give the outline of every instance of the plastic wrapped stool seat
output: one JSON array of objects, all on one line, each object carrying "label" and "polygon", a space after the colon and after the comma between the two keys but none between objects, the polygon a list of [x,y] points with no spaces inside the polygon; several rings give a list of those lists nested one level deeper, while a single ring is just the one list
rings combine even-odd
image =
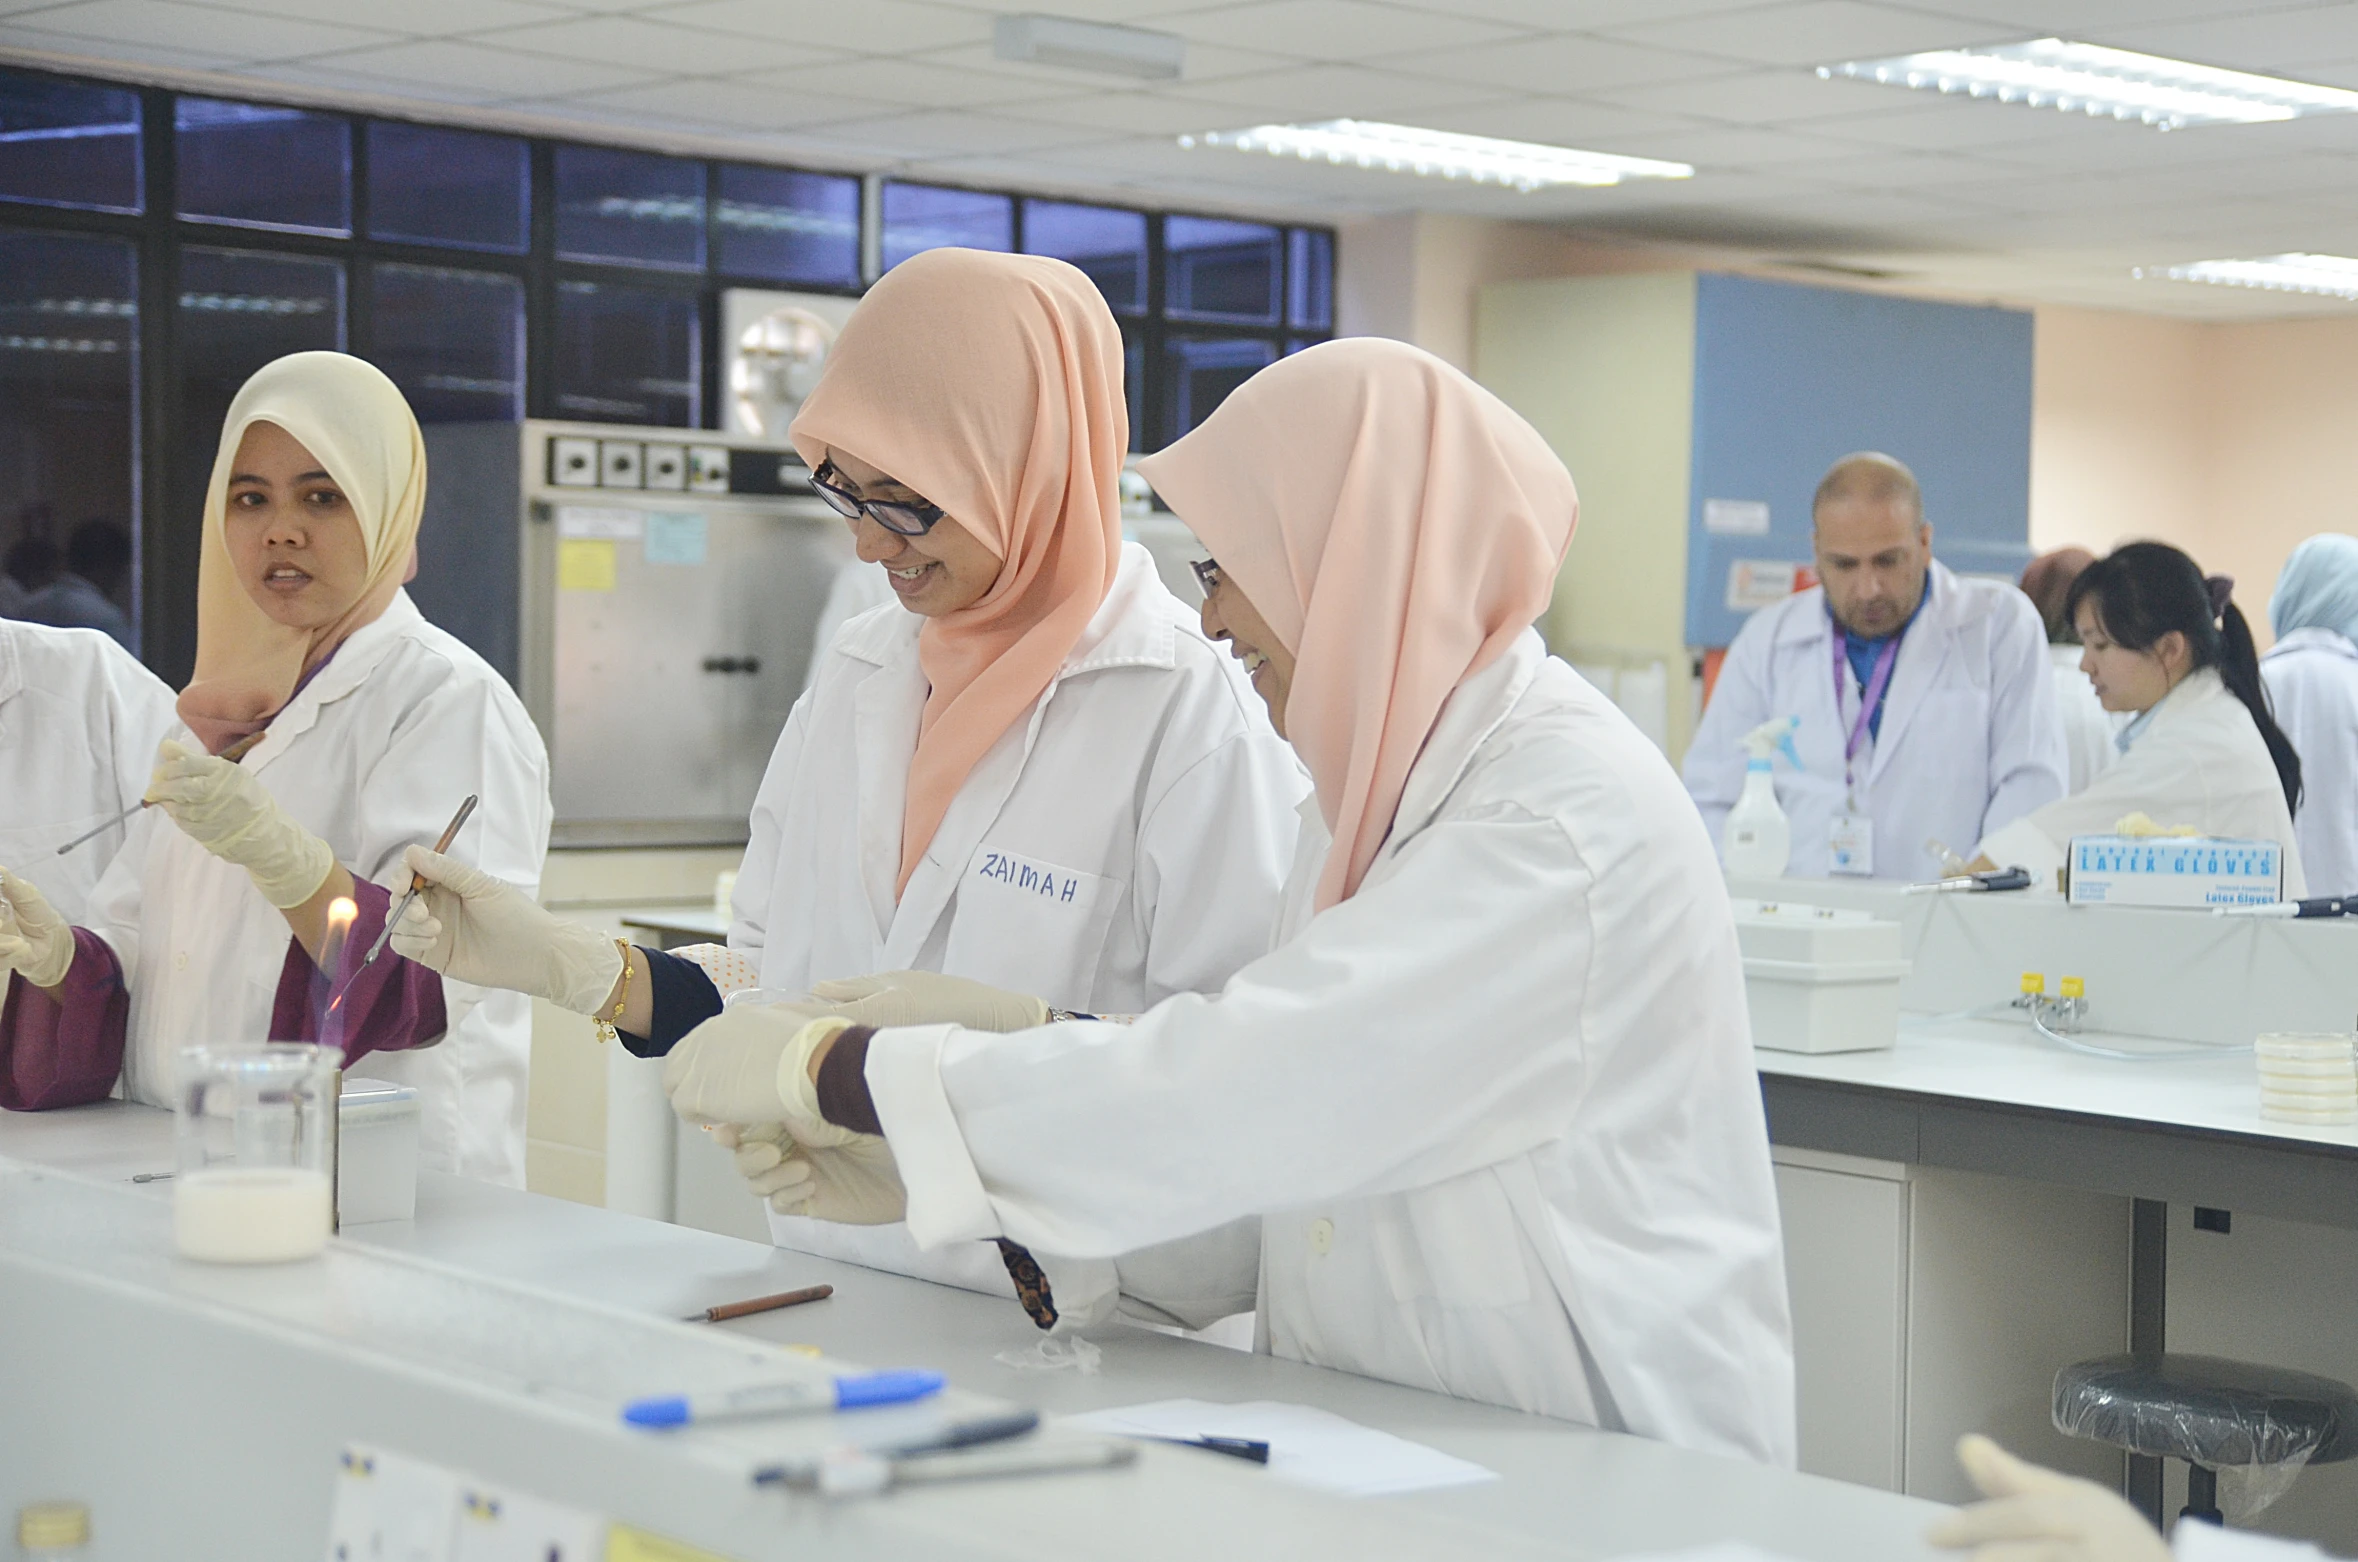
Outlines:
[{"label": "plastic wrapped stool seat", "polygon": [[2246,1517],[2279,1496],[2303,1466],[2358,1457],[2358,1391],[2336,1380],[2296,1371],[2204,1356],[2167,1354],[2155,1356],[2118,1355],[2077,1363],[2060,1370],[2053,1384],[2053,1423],[2063,1433],[2110,1444],[2144,1456],[2183,1459],[2194,1467],[2189,1511],[2212,1518],[2211,1471],[2230,1475],[2230,1509]]}]

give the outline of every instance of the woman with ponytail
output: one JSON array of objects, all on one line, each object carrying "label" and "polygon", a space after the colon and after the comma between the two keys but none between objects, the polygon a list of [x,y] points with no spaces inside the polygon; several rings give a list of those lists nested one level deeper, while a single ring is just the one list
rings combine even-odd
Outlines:
[{"label": "woman with ponytail", "polygon": [[2231,599],[2232,580],[2203,574],[2190,556],[2164,543],[2128,543],[2088,568],[2073,585],[2067,607],[2085,648],[2081,663],[2105,709],[2133,717],[2117,738],[2123,759],[2082,792],[2047,806],[1986,838],[1980,849],[1986,865],[2021,865],[2051,883],[2075,835],[2111,833],[2123,817],[2141,812],[2165,828],[2190,827],[2207,836],[2275,841],[2285,849],[2285,895],[2297,899],[2307,890],[2292,820],[2302,798],[2301,760],[2272,715],[2248,623]]}]

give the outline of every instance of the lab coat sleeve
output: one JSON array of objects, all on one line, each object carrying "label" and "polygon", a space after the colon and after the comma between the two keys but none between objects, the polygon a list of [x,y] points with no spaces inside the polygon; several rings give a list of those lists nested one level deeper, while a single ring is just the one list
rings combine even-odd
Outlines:
[{"label": "lab coat sleeve", "polygon": [[1725,658],[1682,765],[1682,779],[1701,814],[1715,849],[1722,838],[1726,818],[1741,792],[1748,762],[1740,740],[1777,713],[1769,708],[1768,676],[1772,637],[1769,615],[1757,614],[1745,624]]},{"label": "lab coat sleeve", "polygon": [[1269,949],[1298,830],[1297,808],[1309,785],[1290,747],[1265,727],[1233,735],[1196,761],[1147,808],[1138,835],[1139,883],[1133,901],[1147,955],[1145,983],[1148,1006],[1179,992],[1216,992],[1232,974]]},{"label": "lab coat sleeve", "polygon": [[1508,1160],[1567,1132],[1587,1076],[1580,1022],[1592,951],[1588,868],[1557,823],[1504,803],[1430,827],[1402,848],[1384,879],[1314,918],[1298,937],[1241,971],[1216,998],[1180,994],[1128,1026],[1080,1022],[991,1037],[941,1025],[881,1031],[871,1044],[865,1075],[908,1191],[908,1223],[920,1244],[1003,1235],[1038,1251],[1111,1257],[1272,1210],[1417,1188]]},{"label": "lab coat sleeve", "polygon": [[1989,796],[1979,832],[1985,837],[2065,796],[2069,790],[2068,752],[2042,620],[2026,596],[2008,591],[1992,625],[1990,679]]}]

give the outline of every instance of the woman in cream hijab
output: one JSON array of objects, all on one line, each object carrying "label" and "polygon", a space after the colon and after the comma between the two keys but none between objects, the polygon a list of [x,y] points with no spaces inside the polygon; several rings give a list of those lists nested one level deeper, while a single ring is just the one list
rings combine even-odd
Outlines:
[{"label": "woman in cream hijab", "polygon": [[[545,749],[515,694],[472,650],[423,620],[405,592],[428,480],[420,429],[397,388],[372,365],[342,354],[312,351],[262,368],[232,402],[207,494],[199,578],[197,676],[178,703],[192,740],[164,742],[144,812],[94,894],[90,926],[69,929],[22,877],[0,878],[0,963],[15,971],[0,1037],[9,1107],[65,1106],[108,1094],[169,1105],[177,1047],[194,1039],[327,1039],[375,1075],[418,1086],[424,1111],[422,1155],[429,1166],[521,1185],[529,1010],[519,997],[471,990],[397,957],[360,963],[387,916],[404,846],[437,837],[464,797],[481,799],[452,853],[532,894],[551,825]],[[348,896],[358,907],[348,943],[326,973],[328,906]]]},{"label": "woman in cream hijab", "polygon": [[[1203,622],[1237,654],[1316,782],[1275,948],[1210,996],[1175,996],[1125,1026],[1058,1016],[1040,999],[908,972],[870,982],[847,1008],[733,1009],[686,1039],[669,1061],[673,1106],[692,1121],[782,1124],[807,1209],[837,1219],[874,1218],[880,1199],[842,1197],[838,1161],[891,1156],[911,1232],[926,1245],[988,1237],[1088,1256],[1163,1244],[1166,1269],[1192,1251],[1198,1295],[1258,1282],[1258,1347],[1277,1355],[1776,1464],[1794,1461],[1792,1366],[1778,1221],[1732,918],[1711,845],[1660,753],[1532,632],[1573,532],[1577,501],[1566,469],[1526,422],[1450,366],[1401,343],[1359,338],[1315,347],[1261,372],[1144,472],[1217,558]],[[1259,1241],[1237,1251],[1235,1222],[1256,1217]]]},{"label": "woman in cream hijab", "polygon": [[[1121,541],[1117,487],[1128,437],[1120,330],[1088,277],[1055,259],[941,249],[905,260],[871,290],[847,323],[791,430],[819,493],[843,515],[862,559],[886,574],[897,600],[852,619],[837,636],[782,732],[755,802],[728,945],[669,958],[558,920],[471,870],[417,852],[431,887],[394,946],[466,980],[527,990],[617,1025],[631,1051],[658,1056],[744,986],[801,996],[830,980],[901,966],[1018,988],[1077,1011],[1136,1012],[1175,994],[1213,991],[1266,947],[1307,781],[1237,671],[1160,581],[1145,549]],[[799,1218],[799,1196],[774,1199],[779,1242],[1004,1293],[1011,1287],[1000,1250],[980,1242],[928,1258],[896,1227],[850,1232]],[[1112,1295],[1112,1267],[1060,1271],[1050,1243],[1039,1255],[1068,1297]],[[758,1193],[782,1193],[774,1143],[742,1147]]]}]

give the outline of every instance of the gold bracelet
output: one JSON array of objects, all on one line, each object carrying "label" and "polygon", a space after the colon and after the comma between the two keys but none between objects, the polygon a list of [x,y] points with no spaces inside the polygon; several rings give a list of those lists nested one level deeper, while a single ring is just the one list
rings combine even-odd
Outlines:
[{"label": "gold bracelet", "polygon": [[633,970],[630,957],[631,947],[626,940],[617,937],[614,941],[622,959],[622,972],[619,992],[610,1018],[593,1018],[596,1027],[597,1039],[602,1045],[617,1040],[617,1024],[625,1012]]}]

